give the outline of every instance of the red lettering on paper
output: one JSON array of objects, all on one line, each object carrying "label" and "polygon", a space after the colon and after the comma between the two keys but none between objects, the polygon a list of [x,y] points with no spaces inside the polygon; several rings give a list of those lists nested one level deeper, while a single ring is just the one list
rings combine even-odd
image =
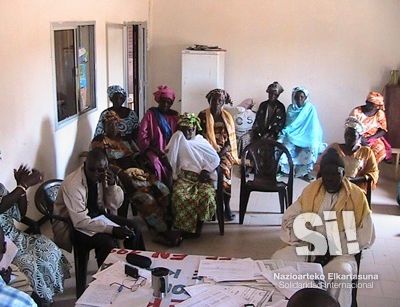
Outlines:
[{"label": "red lettering on paper", "polygon": [[159,298],[155,298],[153,302],[149,302],[147,306],[148,307],[160,307],[161,301],[161,299]]},{"label": "red lettering on paper", "polygon": [[173,254],[171,258],[169,259],[174,260],[182,260],[187,257],[187,254]]}]

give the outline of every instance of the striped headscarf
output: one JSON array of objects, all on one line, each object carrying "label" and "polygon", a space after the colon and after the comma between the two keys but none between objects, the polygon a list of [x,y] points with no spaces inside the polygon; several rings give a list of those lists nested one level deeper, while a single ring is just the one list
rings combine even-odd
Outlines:
[{"label": "striped headscarf", "polygon": [[373,103],[378,109],[385,110],[384,103],[384,99],[383,95],[378,92],[375,92],[373,91],[369,93],[366,100],[369,102]]},{"label": "striped headscarf", "polygon": [[178,125],[178,126],[183,127],[187,127],[196,128],[197,131],[201,131],[200,120],[198,116],[197,116],[193,113],[189,113],[185,112],[185,113],[179,116]]},{"label": "striped headscarf", "polygon": [[221,89],[212,89],[206,96],[206,98],[210,104],[212,100],[218,97],[222,97],[221,98],[224,102],[224,104],[228,104],[232,105],[233,104],[230,96],[225,90]]},{"label": "striped headscarf", "polygon": [[126,91],[120,86],[118,85],[112,85],[107,88],[107,94],[109,98],[109,99],[113,99],[112,98],[115,93],[119,93],[123,95],[126,99],[127,95]]}]

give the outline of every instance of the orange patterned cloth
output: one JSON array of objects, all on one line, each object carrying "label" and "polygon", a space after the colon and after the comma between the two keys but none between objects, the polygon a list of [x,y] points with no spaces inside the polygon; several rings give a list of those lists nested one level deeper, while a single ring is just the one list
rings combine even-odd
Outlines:
[{"label": "orange patterned cloth", "polygon": [[[387,123],[385,113],[382,109],[379,109],[376,114],[372,116],[368,116],[363,113],[361,106],[353,109],[349,116],[354,116],[363,124],[364,130],[363,136],[367,138],[376,134],[379,128],[387,132]],[[391,147],[382,136],[381,138],[371,139],[369,140],[369,144],[375,155],[377,163],[381,162],[383,160],[387,157],[387,146]]]}]

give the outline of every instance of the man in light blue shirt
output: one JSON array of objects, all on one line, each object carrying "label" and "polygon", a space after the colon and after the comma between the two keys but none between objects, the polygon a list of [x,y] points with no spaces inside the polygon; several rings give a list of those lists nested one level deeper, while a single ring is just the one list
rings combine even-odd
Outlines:
[{"label": "man in light blue shirt", "polygon": [[[12,287],[9,286],[8,287],[0,274],[0,307],[11,307],[9,306],[17,307],[21,307],[38,306],[29,295]],[[3,231],[0,227],[0,262],[3,256],[6,251],[6,244]]]}]

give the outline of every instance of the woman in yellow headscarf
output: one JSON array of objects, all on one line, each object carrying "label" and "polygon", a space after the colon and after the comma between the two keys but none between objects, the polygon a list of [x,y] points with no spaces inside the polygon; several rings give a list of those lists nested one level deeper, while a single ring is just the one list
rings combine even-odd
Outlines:
[{"label": "woman in yellow headscarf", "polygon": [[377,92],[370,92],[367,97],[365,105],[356,107],[351,111],[350,116],[354,116],[363,124],[364,130],[363,134],[362,145],[371,147],[375,155],[376,161],[378,163],[385,159],[391,159],[391,147],[387,140],[384,137],[387,132],[387,124],[386,120],[383,95]]},{"label": "woman in yellow headscarf", "polygon": [[219,89],[214,89],[206,95],[210,107],[200,112],[198,117],[199,117],[203,135],[217,152],[221,159],[220,166],[223,173],[224,180],[223,187],[224,191],[225,219],[229,221],[233,220],[235,216],[231,211],[230,207],[231,185],[231,173],[233,165],[238,163],[237,146],[234,121],[230,113],[222,108],[224,104],[232,104],[229,94],[225,90]]}]

